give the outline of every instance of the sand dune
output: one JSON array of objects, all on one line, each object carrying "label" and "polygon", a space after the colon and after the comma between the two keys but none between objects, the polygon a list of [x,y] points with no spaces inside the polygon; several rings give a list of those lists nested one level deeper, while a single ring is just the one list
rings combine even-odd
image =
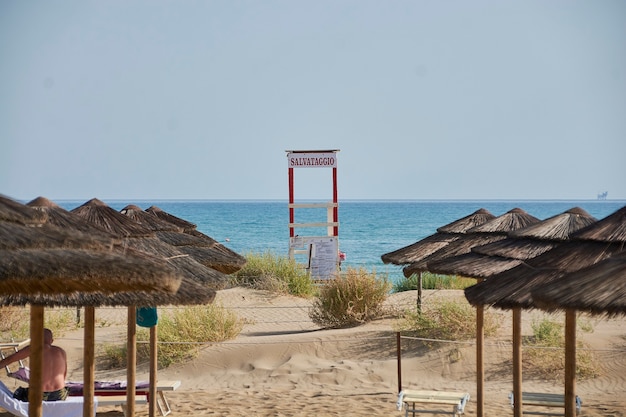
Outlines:
[{"label": "sand dune", "polygon": [[[289,296],[278,296],[261,291],[236,288],[218,292],[217,302],[233,310],[247,322],[242,333],[234,340],[202,348],[197,358],[159,371],[159,378],[182,380],[182,388],[168,395],[174,416],[403,416],[405,412],[396,410],[398,375],[395,334],[391,318],[348,329],[320,330],[307,316],[311,301]],[[601,376],[577,382],[577,393],[583,400],[583,416],[626,416],[626,319],[587,318],[593,332],[584,336],[585,342],[599,359]],[[403,388],[468,391],[472,397],[466,409],[466,416],[476,416],[475,343],[444,343],[428,347],[418,340],[402,339],[402,384]],[[510,330],[511,314],[495,310],[502,324],[498,336],[486,339],[485,365],[486,381],[485,415],[490,416],[512,415],[507,394],[512,390]],[[59,337],[57,342],[67,348],[70,361],[76,364],[70,371],[69,379],[82,379],[81,331]],[[114,317],[110,311],[96,314],[110,314],[104,321],[109,326],[97,329],[97,340],[123,340],[125,309],[119,309]],[[558,382],[524,377],[524,390],[563,393],[563,385]],[[415,304],[416,292],[392,294],[388,302],[389,307],[406,308]],[[450,297],[466,302],[461,291],[425,291],[424,304],[438,297]],[[531,322],[544,314],[539,310],[523,313],[523,332],[531,334]],[[97,379],[125,379],[124,371],[111,372],[97,371]],[[120,408],[98,407],[98,416],[123,416]],[[145,363],[138,367],[138,379],[148,379]],[[135,415],[147,416],[147,406],[139,405]]]}]

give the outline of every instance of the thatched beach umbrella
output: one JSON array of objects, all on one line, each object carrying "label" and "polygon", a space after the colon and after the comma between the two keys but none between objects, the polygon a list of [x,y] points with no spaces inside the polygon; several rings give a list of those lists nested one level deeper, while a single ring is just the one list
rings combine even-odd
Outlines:
[{"label": "thatched beach umbrella", "polygon": [[244,257],[229,249],[213,239],[192,228],[182,228],[176,224],[181,224],[180,218],[175,224],[165,219],[177,218],[171,215],[160,217],[150,212],[141,210],[137,205],[128,205],[119,212],[154,231],[157,237],[162,241],[174,247],[203,265],[226,274],[234,273],[243,267],[246,261]]},{"label": "thatched beach umbrella", "polygon": [[486,280],[465,289],[465,295],[471,305],[488,305],[507,310],[515,308],[530,309],[536,308],[531,291],[555,278],[564,274],[588,267],[621,251],[622,247],[618,244],[609,244],[590,241],[586,242],[573,240],[562,244],[543,254],[511,269],[491,276]]},{"label": "thatched beach umbrella", "polygon": [[626,315],[626,250],[588,267],[561,276],[532,290],[531,295],[536,305],[543,310],[551,311],[571,309],[597,315],[615,316],[620,315]]},{"label": "thatched beach umbrella", "polygon": [[41,212],[27,208],[22,204],[4,195],[0,194],[0,221],[14,222],[19,224],[36,226],[37,225],[42,225],[47,219],[47,213]]},{"label": "thatched beach umbrella", "polygon": [[381,258],[384,264],[406,265],[414,262],[418,262],[454,241],[474,227],[482,224],[496,217],[485,209],[481,208],[473,213],[446,225],[438,228],[436,233],[412,244],[382,255]]},{"label": "thatched beach umbrella", "polygon": [[130,217],[124,215],[97,199],[93,199],[70,211],[92,224],[97,226],[119,238],[123,238],[123,246],[165,258],[174,269],[185,276],[190,277],[215,289],[221,288],[230,281],[227,275],[201,264],[189,256],[181,252],[174,247],[159,240],[153,230],[138,223]]},{"label": "thatched beach umbrella", "polygon": [[573,233],[597,221],[595,218],[581,208],[575,207],[564,212],[525,227],[507,232],[508,237],[485,245],[474,246],[469,253],[452,257],[448,257],[428,263],[428,268],[431,272],[484,279],[504,271],[511,269],[525,261],[536,257],[554,248],[559,244],[568,240]]},{"label": "thatched beach umbrella", "polygon": [[[91,292],[86,293],[76,292],[68,294],[52,294],[40,293],[0,296],[0,305],[25,305],[29,304],[34,306],[49,307],[63,306],[68,307],[85,307],[84,344],[84,360],[83,369],[84,381],[83,386],[84,408],[84,415],[91,416],[94,411],[94,397],[95,369],[94,365],[95,347],[95,319],[94,308],[105,306],[125,306],[134,309],[136,305],[148,305],[152,306],[165,305],[195,305],[212,303],[216,295],[216,291],[188,278],[183,278],[177,292],[172,294],[144,291],[128,291],[113,293]],[[154,360],[154,367],[151,363],[150,387],[151,394],[156,402],[156,374],[152,370],[156,365],[156,351],[151,345],[151,362]],[[155,404],[151,406],[150,415],[154,415]],[[134,368],[129,367],[127,371],[134,372]],[[152,327],[151,329],[151,339],[153,339]]]},{"label": "thatched beach umbrella", "polygon": [[[430,270],[437,273],[458,275],[480,279],[486,279],[505,271],[512,269],[526,261],[554,248],[559,244],[568,239],[572,233],[596,221],[597,220],[580,208],[573,208],[565,212],[522,228],[510,231],[507,238],[485,245],[473,247],[470,253],[443,259],[427,264]],[[514,395],[521,393],[521,356],[516,354],[517,349],[514,345]],[[521,314],[513,314],[514,321],[513,328],[518,328],[521,324]],[[514,415],[521,415],[521,404],[518,400],[514,405]],[[482,332],[477,328],[477,337],[482,338]],[[477,305],[477,315],[483,308]],[[477,326],[480,322],[477,316]]]},{"label": "thatched beach umbrella", "polygon": [[[482,245],[504,239],[509,231],[524,227],[540,220],[522,210],[516,208],[500,216],[496,217],[484,209],[479,210],[450,224],[437,229],[438,233],[399,250],[383,255],[383,261],[408,265],[402,270],[406,278],[418,273],[418,309],[421,309],[421,273],[429,270],[428,264],[442,259],[469,253],[474,246]],[[483,327],[482,321],[483,313],[480,307],[477,311],[477,407],[478,416],[482,417],[483,409],[483,386],[484,376],[482,355],[483,349],[482,341]]]},{"label": "thatched beach umbrella", "polygon": [[[434,271],[430,266],[437,261],[444,263],[448,260],[471,252],[472,248],[506,239],[509,232],[526,227],[540,220],[519,208],[515,208],[499,216],[485,222],[466,231],[464,235],[455,241],[418,262],[412,264],[404,268],[405,277],[415,272],[425,270]],[[484,311],[479,306],[476,310],[476,332],[477,344],[476,348],[477,362],[477,416],[482,417],[484,410],[484,362],[483,357],[484,347]],[[482,278],[479,276],[472,276],[476,278]]]},{"label": "thatched beach umbrella", "polygon": [[120,239],[107,232],[100,228],[93,225],[82,218],[72,213],[45,197],[40,196],[26,203],[27,206],[44,213],[47,217],[46,223],[54,225],[58,227],[70,229],[73,231],[78,231],[89,234],[93,238],[101,237],[106,238],[118,244],[120,243]]},{"label": "thatched beach umbrella", "polygon": [[[195,281],[213,290],[222,288],[229,282],[229,278],[222,273],[199,263],[189,256],[181,252],[157,238],[155,233],[149,225],[142,224],[108,206],[100,200],[93,199],[71,211],[95,225],[117,236],[124,237],[124,244],[130,248],[165,257],[173,268],[183,276]],[[128,373],[128,387],[135,386],[136,328],[135,308],[128,308],[128,367],[131,372]],[[152,326],[150,330],[151,360],[150,384],[151,394],[156,394],[155,390],[156,374],[156,346],[157,341],[156,326]],[[128,415],[134,415],[134,404],[135,394],[134,390],[127,390],[128,401],[127,408]],[[155,413],[156,395],[150,395],[151,399],[149,411],[151,416]]]},{"label": "thatched beach umbrella", "polygon": [[[184,232],[181,234],[166,230],[158,230],[157,235],[160,239],[174,246],[180,251],[189,255],[204,265],[226,274],[231,274],[240,270],[246,263],[246,258],[225,246],[209,236],[197,230],[197,226],[192,223],[166,212],[156,206],[152,206],[145,210],[145,213],[155,216],[171,225],[182,228]],[[140,223],[147,220],[138,213],[137,213],[130,212]]]},{"label": "thatched beach umbrella", "polygon": [[[475,305],[493,305],[500,308],[513,310],[515,324],[520,321],[519,315],[522,308],[538,308],[531,295],[531,291],[570,272],[574,272],[597,263],[623,250],[626,239],[626,228],[624,227],[626,207],[617,212],[572,234],[571,241],[563,243],[555,248],[508,271],[492,276],[487,280],[466,289],[465,294],[469,302]],[[575,312],[572,308],[566,311],[566,385],[565,389],[566,405],[566,415],[571,416],[575,415]],[[517,324],[514,328],[514,363],[521,364],[521,330]],[[515,376],[516,398],[521,394],[521,369],[514,369]]]},{"label": "thatched beach umbrella", "polygon": [[[386,264],[406,265],[412,263],[419,262],[463,236],[467,231],[496,217],[485,209],[481,208],[470,214],[438,228],[436,233],[405,247],[396,250],[382,255],[381,259]],[[417,270],[418,277],[417,294],[417,308],[421,311],[422,299],[422,270]],[[405,277],[410,277],[414,272],[407,275],[405,270]]]},{"label": "thatched beach umbrella", "polygon": [[[180,279],[163,260],[133,250],[124,254],[113,250],[115,242],[110,236],[87,234],[67,228],[60,228],[48,223],[41,223],[41,219],[48,219],[48,215],[21,204],[22,216],[15,216],[20,204],[5,197],[0,197],[0,251],[2,255],[3,265],[0,271],[0,293],[7,294],[19,293],[26,288],[28,293],[41,292],[69,293],[75,291],[89,292],[94,291],[153,290],[156,283],[149,277],[159,276],[163,278],[157,285],[167,291],[175,292],[180,284]],[[10,218],[15,221],[5,220]]]},{"label": "thatched beach umbrella", "polygon": [[[26,300],[30,293],[53,299],[61,292],[67,295],[69,291],[104,292],[114,291],[107,279],[117,279],[117,287],[131,290],[133,281],[139,283],[142,289],[167,292],[175,290],[181,279],[164,263],[154,266],[160,261],[144,255],[124,256],[110,253],[109,246],[90,240],[88,235],[77,232],[73,236],[65,229],[56,228],[48,224],[41,224],[41,219],[48,218],[46,214],[23,205],[0,195],[0,225],[9,227],[0,228],[0,241],[4,245],[0,259],[0,269],[4,274],[0,280],[5,284],[21,277],[22,285],[5,285],[0,292],[5,297],[20,297]],[[31,314],[30,332],[31,340],[31,364],[32,372],[29,384],[29,416],[41,416],[42,411],[43,323],[43,304],[36,304],[29,301]],[[84,246],[91,249],[76,249],[80,244],[80,239],[84,239]],[[113,275],[129,273],[125,280]],[[150,272],[154,273],[152,284],[148,285]],[[116,273],[111,274],[111,264],[116,265]],[[40,232],[44,237],[32,236]],[[99,248],[101,252],[95,252],[94,248]],[[34,239],[29,245],[29,237]],[[37,273],[36,280],[31,278]],[[120,270],[120,265],[125,266]],[[45,244],[49,245],[47,250]]]},{"label": "thatched beach umbrella", "polygon": [[180,228],[185,232],[197,229],[197,225],[184,219],[180,218],[165,211],[158,207],[153,205],[146,209],[145,211],[156,216],[161,219]]},{"label": "thatched beach umbrella", "polygon": [[129,204],[119,211],[120,213],[131,218],[136,222],[149,229],[155,232],[160,231],[166,231],[182,233],[184,232],[185,228],[163,219],[155,215],[143,210],[135,204]]},{"label": "thatched beach umbrella", "polygon": [[448,245],[417,262],[411,264],[404,268],[404,275],[408,277],[412,274],[421,270],[430,270],[428,265],[437,261],[469,253],[475,247],[486,245],[495,242],[506,239],[509,232],[524,228],[540,221],[520,208],[515,208],[480,225],[474,227],[466,231],[464,235]]}]

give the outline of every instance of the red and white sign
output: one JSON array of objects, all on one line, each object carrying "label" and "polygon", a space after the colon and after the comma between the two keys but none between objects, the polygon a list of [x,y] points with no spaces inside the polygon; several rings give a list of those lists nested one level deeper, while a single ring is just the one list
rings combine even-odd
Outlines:
[{"label": "red and white sign", "polygon": [[288,153],[287,155],[289,168],[336,168],[337,164],[336,153]]}]

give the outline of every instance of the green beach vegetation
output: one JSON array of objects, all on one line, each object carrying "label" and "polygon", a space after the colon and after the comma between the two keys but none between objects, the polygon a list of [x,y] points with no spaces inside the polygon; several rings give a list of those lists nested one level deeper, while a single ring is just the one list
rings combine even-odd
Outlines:
[{"label": "green beach vegetation", "polygon": [[[158,332],[158,366],[163,368],[175,363],[179,363],[197,356],[201,347],[208,344],[221,342],[235,338],[242,330],[244,322],[232,311],[218,304],[188,306],[171,310],[164,309],[159,313]],[[126,357],[127,349],[126,345],[105,344],[99,346],[99,360],[102,366],[107,369],[117,369],[126,367]],[[137,332],[137,357],[139,361],[147,361],[149,357],[149,328],[139,328]]]},{"label": "green beach vegetation", "polygon": [[375,273],[370,273],[362,269],[349,268],[336,277],[327,281],[320,286],[318,295],[314,302],[309,315],[313,322],[324,328],[339,328],[355,326],[379,318],[383,313],[383,304],[387,297],[391,286],[387,279],[377,277]]},{"label": "green beach vegetation", "polygon": [[234,285],[284,294],[289,294],[307,298],[312,296],[316,293],[316,288],[307,271],[300,266],[296,261],[287,257],[277,255],[270,251],[263,253],[249,253],[245,255],[247,261],[243,268],[232,275]]},{"label": "green beach vegetation", "polygon": [[[476,280],[474,279],[457,276],[441,275],[428,272],[422,272],[422,289],[464,289],[472,285],[476,284]],[[393,287],[393,292],[398,292],[409,291],[418,289],[418,274],[414,274],[407,278],[396,282]]]},{"label": "green beach vegetation", "polygon": [[[18,306],[5,306],[0,308],[0,334],[3,340],[23,340],[30,338],[30,323],[29,308]],[[44,317],[44,326],[52,331],[55,337],[59,337],[65,332],[69,330],[73,330],[79,327],[74,314],[71,309],[48,309]]]},{"label": "green beach vegetation", "polygon": [[[565,342],[564,326],[562,322],[553,321],[547,318],[532,322],[533,335],[523,338],[524,352],[523,371],[525,375],[542,377],[564,383],[565,356],[564,354]],[[581,338],[582,333],[593,332],[592,326],[586,322],[579,322],[577,326],[577,339],[576,362],[576,378],[581,380],[598,377],[600,367],[597,359],[592,350],[584,349],[588,346]]]},{"label": "green beach vegetation", "polygon": [[[451,300],[435,300],[424,305],[421,311],[414,309],[406,310],[396,325],[396,330],[410,336],[421,338],[439,340],[469,340],[476,337],[476,311],[469,303],[461,303]],[[499,321],[495,315],[485,311],[484,320],[484,331],[486,337],[495,335],[499,327]]]}]

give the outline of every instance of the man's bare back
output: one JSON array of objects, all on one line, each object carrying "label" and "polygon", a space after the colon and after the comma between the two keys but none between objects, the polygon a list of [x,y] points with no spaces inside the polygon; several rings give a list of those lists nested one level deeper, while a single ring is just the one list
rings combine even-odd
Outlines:
[{"label": "man's bare back", "polygon": [[[65,389],[65,381],[67,373],[67,360],[66,353],[62,348],[52,345],[53,341],[53,337],[52,332],[48,329],[44,329],[43,364],[42,375],[44,396],[46,394]],[[30,354],[30,346],[28,346],[0,361],[0,368],[8,365],[19,360],[26,359]],[[61,399],[66,397],[63,395]]]},{"label": "man's bare back", "polygon": [[65,387],[65,382],[67,371],[67,360],[66,353],[62,348],[52,345],[52,335],[50,332],[50,339],[49,344],[44,333],[43,364],[42,374],[43,384],[43,391],[46,392],[56,391]]}]

